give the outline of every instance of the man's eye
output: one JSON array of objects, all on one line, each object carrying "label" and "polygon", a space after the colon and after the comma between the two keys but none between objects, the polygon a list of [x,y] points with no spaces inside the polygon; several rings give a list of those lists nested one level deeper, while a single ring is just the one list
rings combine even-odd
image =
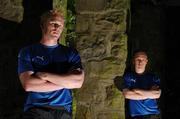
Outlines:
[{"label": "man's eye", "polygon": [[62,26],[56,23],[52,23],[50,24],[55,27],[59,27]]}]

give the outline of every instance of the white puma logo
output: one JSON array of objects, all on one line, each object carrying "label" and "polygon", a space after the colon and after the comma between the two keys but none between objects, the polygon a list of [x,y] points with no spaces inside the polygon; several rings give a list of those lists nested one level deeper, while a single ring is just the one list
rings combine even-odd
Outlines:
[{"label": "white puma logo", "polygon": [[36,57],[32,58],[32,62],[40,65],[46,65],[50,62],[49,61],[45,56],[34,56]]},{"label": "white puma logo", "polygon": [[43,62],[44,60],[44,56],[36,56],[36,58],[41,59]]},{"label": "white puma logo", "polygon": [[135,83],[137,81],[134,79],[130,79],[131,81]]}]

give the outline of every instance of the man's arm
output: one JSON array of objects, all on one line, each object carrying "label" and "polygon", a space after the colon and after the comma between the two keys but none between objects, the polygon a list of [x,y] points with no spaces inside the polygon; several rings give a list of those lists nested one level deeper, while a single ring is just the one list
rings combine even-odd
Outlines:
[{"label": "man's arm", "polygon": [[25,91],[30,92],[28,91],[37,92],[45,92],[58,90],[63,88],[62,86],[54,84],[45,80],[42,80],[38,75],[34,75],[34,72],[30,71],[28,71],[21,73],[19,76],[20,80],[22,85],[25,90]]},{"label": "man's arm", "polygon": [[125,98],[135,100],[143,100],[148,98],[146,97],[140,93],[134,90],[132,90],[125,88],[127,89],[123,89],[123,94]]},{"label": "man's arm", "polygon": [[135,92],[140,94],[146,97],[147,98],[154,99],[158,99],[160,97],[161,91],[160,89],[156,89],[146,90],[139,89],[135,89]]},{"label": "man's arm", "polygon": [[129,99],[138,100],[149,99],[147,98],[152,99],[156,99],[160,97],[161,91],[160,89],[153,89],[149,90],[135,89],[131,90],[127,89],[123,89],[123,94],[125,97],[125,98]]},{"label": "man's arm", "polygon": [[63,86],[63,87],[68,89],[81,88],[84,80],[84,71],[80,69],[75,69],[77,70],[74,70],[66,74],[61,75],[59,74],[50,73],[44,72],[40,72],[36,74],[42,79],[53,83],[54,84],[58,85]]}]

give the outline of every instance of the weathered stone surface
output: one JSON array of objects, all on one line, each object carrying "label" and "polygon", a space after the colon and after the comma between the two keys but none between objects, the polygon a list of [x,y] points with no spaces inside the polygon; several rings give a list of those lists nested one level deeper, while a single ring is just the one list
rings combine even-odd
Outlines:
[{"label": "weathered stone surface", "polygon": [[93,3],[99,6],[94,10],[91,6],[91,0],[88,5],[86,1],[79,0],[75,3],[81,3],[86,2],[83,4],[78,4],[77,9],[78,14],[76,24],[77,38],[75,41],[77,50],[78,50],[81,56],[85,72],[85,82],[82,88],[77,91],[76,100],[77,98],[77,107],[76,118],[79,119],[124,119],[124,99],[121,92],[117,88],[115,84],[116,77],[122,77],[125,68],[125,64],[127,53],[127,43],[126,26],[127,6],[127,1],[122,0],[102,1],[105,3],[101,4],[99,2]]},{"label": "weathered stone surface", "polygon": [[[77,44],[77,48],[81,54],[82,60],[90,61],[93,60],[101,61],[102,59],[106,59],[111,58],[109,59],[117,58],[116,61],[119,62],[117,59],[122,59],[127,56],[125,51],[128,49],[126,49],[127,41],[126,42],[127,38],[126,35],[120,34],[122,33],[115,32],[111,31],[113,32],[97,33],[93,33],[89,36],[85,35],[77,35],[79,36]],[[95,52],[92,52],[93,51]]]},{"label": "weathered stone surface", "polygon": [[106,0],[77,0],[76,3],[76,10],[77,12],[88,11],[100,11],[104,9],[106,4]]},{"label": "weathered stone surface", "polygon": [[130,0],[107,0],[106,7],[106,9],[119,9],[117,10],[122,9],[127,9],[128,8],[130,4]]},{"label": "weathered stone surface", "polygon": [[0,17],[1,17],[8,20],[12,21],[19,22],[22,20],[23,16],[23,8],[21,4],[22,0],[16,0],[18,1],[10,0],[1,0],[0,3],[0,9],[1,7],[0,12]]},{"label": "weathered stone surface", "polygon": [[[123,116],[124,118],[124,109],[119,105],[124,105],[124,101],[122,96],[120,92],[115,88],[112,80],[103,81],[99,80],[100,79],[98,76],[98,79],[96,79],[91,78],[92,80],[85,82],[90,87],[83,87],[83,89],[86,93],[87,94],[79,93],[78,92],[77,99],[78,102],[77,105],[79,108],[77,108],[77,113],[76,117],[78,118],[89,119],[97,119],[101,118],[106,119],[107,117],[111,117],[113,119],[122,119]],[[80,111],[83,113],[78,113]],[[84,108],[83,109],[83,110],[80,109]],[[123,100],[118,100],[121,99]]]},{"label": "weathered stone surface", "polygon": [[11,5],[16,6],[21,6],[22,5],[22,1],[24,0],[9,0],[11,4]]},{"label": "weathered stone surface", "polygon": [[76,33],[86,33],[90,32],[90,30],[92,23],[91,22],[93,17],[91,16],[93,15],[86,14],[84,15],[77,15],[76,18],[77,19],[76,22]]}]

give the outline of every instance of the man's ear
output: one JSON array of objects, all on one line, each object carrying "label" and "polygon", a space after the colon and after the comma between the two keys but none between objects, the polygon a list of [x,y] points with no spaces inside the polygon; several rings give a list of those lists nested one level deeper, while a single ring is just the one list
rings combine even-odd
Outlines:
[{"label": "man's ear", "polygon": [[42,33],[46,32],[47,28],[42,24],[40,25],[41,31]]},{"label": "man's ear", "polygon": [[135,64],[134,57],[131,61],[132,64],[134,65]]},{"label": "man's ear", "polygon": [[43,24],[40,24],[41,31],[44,27],[43,26]]}]

